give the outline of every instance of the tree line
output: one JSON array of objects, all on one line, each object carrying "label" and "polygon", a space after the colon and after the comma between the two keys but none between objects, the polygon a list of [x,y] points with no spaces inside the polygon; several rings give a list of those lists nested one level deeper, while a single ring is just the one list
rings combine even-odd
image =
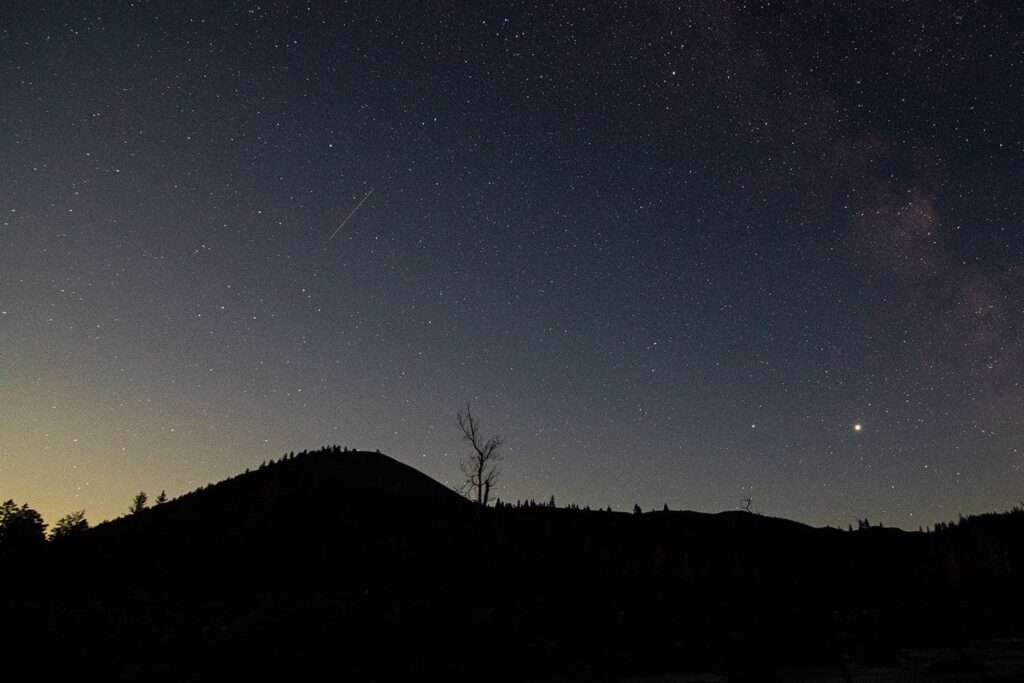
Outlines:
[{"label": "tree line", "polygon": [[[86,517],[84,509],[69,513],[60,518],[47,533],[47,525],[41,514],[26,503],[19,505],[11,498],[0,505],[0,551],[21,551],[40,547],[47,542],[60,542],[80,535],[91,527]],[[129,514],[136,514],[148,508],[148,497],[145,491],[141,491],[133,497],[128,510]],[[165,491],[161,491],[153,503],[159,505],[167,502],[168,498]]]}]

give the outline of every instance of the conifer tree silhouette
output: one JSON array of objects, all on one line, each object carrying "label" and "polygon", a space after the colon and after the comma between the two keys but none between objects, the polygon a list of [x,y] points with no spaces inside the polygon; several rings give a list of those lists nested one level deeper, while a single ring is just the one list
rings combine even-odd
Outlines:
[{"label": "conifer tree silhouette", "polygon": [[140,491],[132,500],[129,510],[129,514],[136,514],[147,508],[148,504],[148,496],[144,491]]}]

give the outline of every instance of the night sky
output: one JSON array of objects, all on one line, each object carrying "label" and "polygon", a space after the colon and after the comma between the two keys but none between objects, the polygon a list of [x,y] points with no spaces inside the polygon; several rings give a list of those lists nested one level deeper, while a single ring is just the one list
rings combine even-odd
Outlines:
[{"label": "night sky", "polygon": [[694,2],[677,3],[135,3],[95,2],[5,3],[0,13],[0,498],[30,503],[50,521],[82,507],[93,522],[123,514],[136,491],[177,495],[286,453],[331,443],[382,451],[454,486],[463,452],[454,416],[468,399],[484,431],[507,437],[497,496],[616,508],[736,509],[747,496],[761,513],[844,527],[862,517],[905,529],[1018,504],[1024,493],[1024,12],[1011,2]]}]

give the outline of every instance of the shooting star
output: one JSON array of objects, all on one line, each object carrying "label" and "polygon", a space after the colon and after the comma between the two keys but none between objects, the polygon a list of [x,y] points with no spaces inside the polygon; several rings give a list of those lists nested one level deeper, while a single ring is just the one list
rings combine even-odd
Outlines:
[{"label": "shooting star", "polygon": [[337,228],[331,235],[325,243],[325,247],[344,226],[368,198],[372,193],[374,189],[372,187],[367,193],[345,218]]}]

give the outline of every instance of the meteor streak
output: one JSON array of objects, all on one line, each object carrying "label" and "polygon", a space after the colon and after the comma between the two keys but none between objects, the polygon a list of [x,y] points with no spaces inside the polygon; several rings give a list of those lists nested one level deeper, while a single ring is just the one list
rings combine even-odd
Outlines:
[{"label": "meteor streak", "polygon": [[346,217],[331,235],[325,243],[325,247],[356,212],[373,192],[373,188],[371,188]]}]

